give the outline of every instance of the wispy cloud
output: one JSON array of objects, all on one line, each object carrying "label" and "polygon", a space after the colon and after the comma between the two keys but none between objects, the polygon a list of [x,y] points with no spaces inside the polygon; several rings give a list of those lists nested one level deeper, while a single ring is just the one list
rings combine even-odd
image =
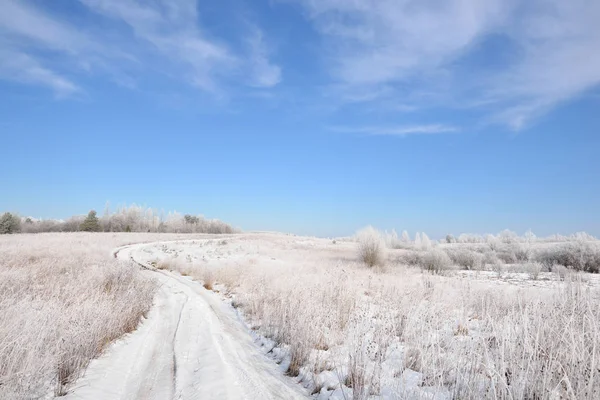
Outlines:
[{"label": "wispy cloud", "polygon": [[53,89],[58,97],[66,97],[81,90],[72,80],[64,76],[50,67],[44,66],[40,58],[33,55],[39,49],[62,52],[71,55],[78,53],[84,48],[90,48],[95,47],[85,36],[48,17],[34,8],[21,1],[7,0],[0,0],[0,36],[0,78],[35,85],[41,85]]},{"label": "wispy cloud", "polygon": [[67,97],[80,91],[80,88],[74,83],[68,79],[59,75],[51,70],[43,67],[34,59],[23,53],[0,48],[0,78],[8,79],[28,84],[41,85],[53,89],[58,97]]},{"label": "wispy cloud", "polygon": [[[488,118],[519,129],[536,117],[596,86],[600,83],[600,31],[596,22],[600,20],[600,2],[587,0],[451,0],[442,2],[425,0],[383,0],[375,2],[368,0],[299,0],[309,12],[309,17],[325,40],[330,72],[346,93],[359,93],[348,100],[378,101],[383,97],[410,98],[416,90],[436,93],[447,105],[486,104]],[[483,65],[463,61],[482,50],[481,45],[490,37],[502,37],[510,54],[504,64],[488,69]],[[426,108],[426,102],[417,104]]]},{"label": "wispy cloud", "polygon": [[184,69],[187,80],[194,85],[206,90],[212,91],[216,90],[215,75],[233,67],[237,61],[224,44],[209,40],[202,35],[197,25],[196,0],[176,0],[139,3],[133,0],[80,0],[90,9],[109,18],[120,20],[128,25],[132,30],[136,38],[149,44],[163,56],[162,62],[169,61]]},{"label": "wispy cloud", "polygon": [[343,133],[352,133],[368,135],[383,136],[396,136],[419,135],[438,134],[456,132],[460,130],[453,126],[438,124],[427,124],[425,125],[387,126],[389,127],[379,126],[357,127],[338,126],[330,127],[331,131]]},{"label": "wispy cloud", "polygon": [[[204,91],[219,93],[223,87],[232,84],[266,87],[276,86],[281,80],[281,68],[270,61],[262,32],[256,27],[239,38],[239,42],[221,40],[207,34],[199,24],[197,9],[197,0],[159,0],[148,2],[141,2],[134,0],[80,0],[83,12],[87,9],[97,22],[104,20],[100,25],[113,24],[113,30],[96,29],[92,26],[75,25],[28,1],[0,0],[0,35],[0,48],[5,54],[10,52],[20,56],[20,63],[28,63],[30,73],[24,73],[18,78],[11,73],[6,62],[0,64],[2,78],[43,85],[53,88],[58,93],[65,94],[78,88],[77,73],[87,74],[100,72],[109,76],[111,81],[125,87],[136,87],[135,76],[142,72],[158,72],[172,79],[181,80]],[[48,57],[53,54],[59,57]]]},{"label": "wispy cloud", "polygon": [[271,87],[277,85],[281,80],[281,68],[270,61],[268,48],[265,42],[263,32],[259,29],[253,26],[253,32],[247,40],[250,55],[249,60],[251,75],[251,85],[258,87]]}]

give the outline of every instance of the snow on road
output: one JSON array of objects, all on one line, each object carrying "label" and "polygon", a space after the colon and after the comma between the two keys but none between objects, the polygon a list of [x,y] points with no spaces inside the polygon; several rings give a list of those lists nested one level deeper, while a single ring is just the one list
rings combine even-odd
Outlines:
[{"label": "snow on road", "polygon": [[[306,398],[300,387],[284,376],[278,366],[259,351],[247,330],[239,320],[233,309],[198,284],[182,276],[164,271],[150,270],[144,273],[152,274],[160,286],[155,299],[155,304],[137,330],[116,342],[98,359],[91,362],[84,376],[75,383],[71,391],[61,399],[71,400],[126,399],[162,400],[167,399],[287,399]],[[124,247],[118,250],[116,256],[122,259],[131,259],[146,266],[140,250],[151,245],[142,244]]]}]

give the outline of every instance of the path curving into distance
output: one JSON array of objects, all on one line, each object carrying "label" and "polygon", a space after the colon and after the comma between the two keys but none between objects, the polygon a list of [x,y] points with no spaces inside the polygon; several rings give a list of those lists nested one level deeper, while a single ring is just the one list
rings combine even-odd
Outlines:
[{"label": "path curving into distance", "polygon": [[162,244],[163,242],[125,246],[114,250],[115,257],[125,260],[132,260],[147,270],[160,285],[153,305],[146,318],[135,331],[114,343],[102,356],[91,362],[83,377],[77,380],[67,395],[59,398],[69,400],[89,400],[108,399],[112,400],[231,399],[301,399],[307,397],[300,387],[284,376],[278,366],[260,352],[233,309],[199,284],[179,275],[166,271],[155,269],[143,259],[143,248]]}]

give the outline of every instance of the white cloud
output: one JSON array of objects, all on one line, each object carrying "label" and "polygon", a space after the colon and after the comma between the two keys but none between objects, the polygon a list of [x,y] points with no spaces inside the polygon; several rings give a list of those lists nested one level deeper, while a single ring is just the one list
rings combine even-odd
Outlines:
[{"label": "white cloud", "polygon": [[37,44],[49,49],[65,51],[71,53],[77,52],[86,47],[94,46],[84,35],[53,19],[47,16],[43,13],[28,5],[25,1],[9,0],[0,0],[0,29],[4,34],[30,40]]},{"label": "white cloud", "polygon": [[456,132],[460,129],[453,126],[438,124],[428,124],[424,125],[389,126],[387,127],[379,126],[357,127],[331,127],[330,130],[343,133],[355,133],[368,135],[385,136],[396,136],[419,135],[436,134]]},{"label": "white cloud", "polygon": [[[135,0],[79,0],[98,20],[104,18],[113,24],[113,29],[98,29],[96,24],[75,25],[28,1],[0,0],[0,50],[20,55],[21,62],[33,66],[18,77],[8,73],[8,65],[3,66],[2,78],[52,87],[58,93],[65,94],[78,86],[72,82],[79,72],[87,75],[101,73],[109,76],[110,80],[124,87],[137,87],[135,76],[144,71],[160,72],[173,79],[180,79],[202,90],[220,94],[224,85],[244,83],[250,76],[250,86],[272,87],[281,81],[281,68],[270,62],[261,31],[257,28],[251,29],[248,49],[236,43],[226,43],[208,35],[199,25],[196,0],[156,0],[143,2]],[[247,40],[240,37],[242,44]]]},{"label": "white cloud", "polygon": [[71,95],[80,91],[80,89],[76,84],[54,72],[41,66],[38,61],[26,54],[15,51],[0,48],[0,77],[28,84],[41,85],[53,89],[58,97],[65,97]]},{"label": "white cloud", "polygon": [[269,54],[264,40],[264,36],[262,31],[255,27],[253,30],[253,34],[247,39],[250,55],[249,60],[252,76],[251,85],[258,87],[272,87],[281,82],[281,68],[278,66],[271,63],[269,59]]},{"label": "white cloud", "polygon": [[[464,104],[485,104],[490,107],[491,118],[518,129],[535,117],[599,84],[600,80],[600,2],[591,0],[382,0],[375,2],[368,0],[299,0],[309,12],[309,17],[325,39],[330,71],[344,91],[358,93],[367,101],[376,101],[383,89],[387,98],[392,87],[397,98],[411,98],[414,91],[437,92],[449,105]],[[510,54],[507,63],[488,70],[484,66],[462,63],[467,56],[481,52],[481,44],[492,35],[505,38]]]},{"label": "white cloud", "polygon": [[189,82],[203,89],[211,91],[216,90],[215,75],[233,67],[238,61],[230,52],[225,45],[206,39],[199,30],[197,23],[196,0],[163,0],[140,3],[134,0],[80,0],[91,9],[107,17],[119,20],[129,25],[136,37],[150,44],[169,60],[185,67],[185,73]]}]

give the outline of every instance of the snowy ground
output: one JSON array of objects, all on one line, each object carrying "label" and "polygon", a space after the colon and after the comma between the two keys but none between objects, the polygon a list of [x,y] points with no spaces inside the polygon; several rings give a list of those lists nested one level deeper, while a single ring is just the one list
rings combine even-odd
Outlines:
[{"label": "snowy ground", "polygon": [[[280,370],[257,350],[248,331],[240,322],[233,309],[224,303],[215,295],[189,279],[166,271],[147,271],[159,281],[160,287],[154,306],[137,331],[119,341],[104,355],[91,363],[84,377],[77,382],[65,399],[279,399],[303,398],[302,391],[286,380]],[[133,245],[118,250],[115,256],[125,259],[132,259],[140,263],[146,262],[143,256],[158,245]]]},{"label": "snowy ground", "polygon": [[[598,301],[597,276],[586,275],[584,282],[561,282],[554,274],[542,273],[534,279],[527,273],[511,271],[456,271],[444,276],[432,276],[417,269],[395,264],[395,256],[404,250],[391,250],[386,268],[369,269],[356,261],[356,244],[350,241],[310,238],[284,234],[256,233],[169,242],[161,242],[125,247],[116,255],[143,263],[162,285],[153,308],[138,330],[116,343],[100,358],[92,362],[85,376],[74,385],[67,399],[146,399],[181,398],[255,399],[311,397],[321,399],[348,399],[555,398],[564,397],[592,399],[599,385],[584,372],[599,354],[599,349],[590,338],[600,335],[598,313],[587,306]],[[584,352],[578,361],[566,356],[569,351]],[[558,360],[559,367],[547,363],[548,358]],[[555,334],[557,328],[570,336]],[[546,346],[540,354],[539,341]]]}]

